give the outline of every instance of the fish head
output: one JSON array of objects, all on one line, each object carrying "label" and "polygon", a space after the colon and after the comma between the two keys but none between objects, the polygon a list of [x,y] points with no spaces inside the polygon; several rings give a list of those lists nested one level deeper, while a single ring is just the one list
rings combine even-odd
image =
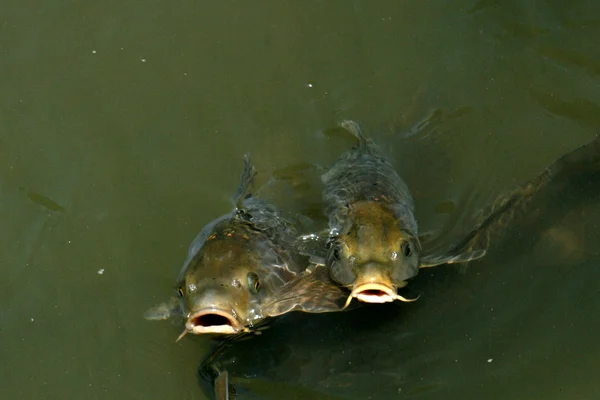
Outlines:
[{"label": "fish head", "polygon": [[294,274],[288,270],[280,252],[258,232],[226,226],[226,229],[218,229],[208,237],[195,256],[190,259],[181,274],[177,288],[186,321],[186,332],[197,334],[235,334],[249,330],[264,318],[262,304],[270,301],[278,282],[291,280]]},{"label": "fish head", "polygon": [[417,275],[421,247],[417,236],[402,227],[393,211],[383,204],[375,202],[360,202],[351,205],[344,225],[337,235],[330,241],[327,260],[332,279],[338,283],[351,289],[351,296],[365,302],[375,303],[390,302],[397,299],[404,300],[397,293],[397,289],[406,285],[407,280]]}]

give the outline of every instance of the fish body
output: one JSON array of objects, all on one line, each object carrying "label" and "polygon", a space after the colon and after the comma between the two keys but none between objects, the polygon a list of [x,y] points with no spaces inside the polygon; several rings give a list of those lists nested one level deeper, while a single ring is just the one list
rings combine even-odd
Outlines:
[{"label": "fish body", "polygon": [[[275,292],[286,283],[292,281],[299,271],[297,262],[294,258],[289,246],[292,242],[287,242],[283,232],[279,232],[279,238],[269,234],[269,230],[285,229],[290,234],[291,228],[279,220],[279,216],[262,205],[253,204],[240,214],[236,212],[219,220],[201,235],[200,242],[192,243],[192,249],[178,279],[178,291],[182,292],[182,309],[187,310],[186,329],[194,333],[236,333],[246,327],[252,327],[266,316],[261,306],[272,298]],[[259,213],[263,221],[253,221],[253,211]],[[261,222],[269,223],[269,227],[261,226]]]},{"label": "fish body", "polygon": [[333,280],[351,290],[351,296],[361,301],[373,303],[389,302],[397,299],[406,300],[397,295],[397,290],[418,273],[421,247],[418,237],[418,228],[414,213],[414,202],[407,186],[373,141],[363,136],[358,125],[352,121],[342,121],[341,126],[358,138],[358,144],[342,155],[322,178],[324,184],[323,197],[329,222],[329,240],[326,262]]},{"label": "fish body", "polygon": [[[205,226],[189,246],[188,254],[177,281],[177,294],[179,298],[179,310],[186,321],[184,333],[205,334],[235,334],[249,330],[266,317],[262,306],[272,300],[274,293],[287,283],[293,280],[303,269],[292,249],[296,235],[293,226],[281,216],[274,207],[252,196],[251,190],[256,171],[246,156],[241,181],[234,197],[235,208],[229,213],[217,218]],[[157,318],[170,316],[164,310],[169,307],[162,306],[163,313],[156,313]],[[146,317],[152,319],[151,311]]]},{"label": "fish body", "polygon": [[316,267],[307,270],[308,262],[295,251],[296,232],[293,224],[282,217],[275,207],[253,196],[251,189],[255,170],[246,156],[240,185],[233,199],[236,205],[232,212],[217,218],[205,226],[189,246],[188,254],[177,281],[177,294],[179,301],[172,299],[170,303],[160,305],[146,312],[146,319],[165,319],[179,313],[185,320],[185,329],[182,336],[189,332],[195,334],[224,334],[229,335],[252,331],[259,324],[267,318],[295,310],[310,312],[322,312],[340,310],[341,289],[326,280]]}]

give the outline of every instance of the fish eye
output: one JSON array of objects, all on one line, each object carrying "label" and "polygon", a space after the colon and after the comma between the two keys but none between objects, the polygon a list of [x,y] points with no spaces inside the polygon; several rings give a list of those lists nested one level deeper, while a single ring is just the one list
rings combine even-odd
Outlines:
[{"label": "fish eye", "polygon": [[401,251],[404,257],[407,258],[411,256],[412,252],[411,246],[410,246],[409,242],[406,241],[402,243],[401,247]]},{"label": "fish eye", "polygon": [[177,293],[179,297],[184,297],[184,291],[182,287],[180,286],[178,287],[177,288]]},{"label": "fish eye", "polygon": [[250,272],[247,277],[248,277],[248,286],[250,290],[254,293],[258,293],[261,287],[260,281],[258,276],[256,273]]}]

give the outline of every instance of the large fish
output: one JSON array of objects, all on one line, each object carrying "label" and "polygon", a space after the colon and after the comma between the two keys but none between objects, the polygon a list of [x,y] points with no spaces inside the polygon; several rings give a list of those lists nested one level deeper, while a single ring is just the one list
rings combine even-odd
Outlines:
[{"label": "large fish", "polygon": [[[398,295],[397,289],[406,285],[407,280],[417,275],[421,262],[422,247],[418,235],[418,228],[414,213],[414,202],[407,186],[372,140],[364,137],[357,123],[350,121],[342,121],[341,126],[358,138],[358,144],[342,155],[322,178],[324,185],[323,196],[329,221],[329,231],[330,239],[325,262],[334,281],[351,290],[348,302],[353,298],[369,303],[382,303],[396,300],[413,301]],[[484,255],[478,252],[474,254],[449,255],[445,257],[436,257],[436,263],[467,261]]]},{"label": "large fish", "polygon": [[324,267],[314,266],[307,268],[308,262],[296,253],[294,246],[296,234],[294,226],[280,215],[274,207],[254,197],[251,192],[255,170],[246,156],[240,185],[234,196],[235,207],[233,211],[216,219],[204,227],[191,244],[177,283],[177,297],[146,312],[146,319],[164,319],[180,314],[185,320],[185,328],[180,338],[187,333],[200,334],[235,334],[253,331],[264,319],[295,310],[315,313],[340,310],[343,305],[343,296],[340,288],[331,283]]}]

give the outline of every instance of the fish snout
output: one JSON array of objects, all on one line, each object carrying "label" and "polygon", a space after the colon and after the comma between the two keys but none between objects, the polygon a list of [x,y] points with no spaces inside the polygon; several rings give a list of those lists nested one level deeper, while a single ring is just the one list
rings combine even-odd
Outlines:
[{"label": "fish snout", "polygon": [[380,268],[370,266],[359,273],[354,283],[352,291],[352,297],[354,297],[361,301],[369,303],[380,303],[393,302],[397,296],[395,288],[388,273],[384,269],[382,265]]}]

